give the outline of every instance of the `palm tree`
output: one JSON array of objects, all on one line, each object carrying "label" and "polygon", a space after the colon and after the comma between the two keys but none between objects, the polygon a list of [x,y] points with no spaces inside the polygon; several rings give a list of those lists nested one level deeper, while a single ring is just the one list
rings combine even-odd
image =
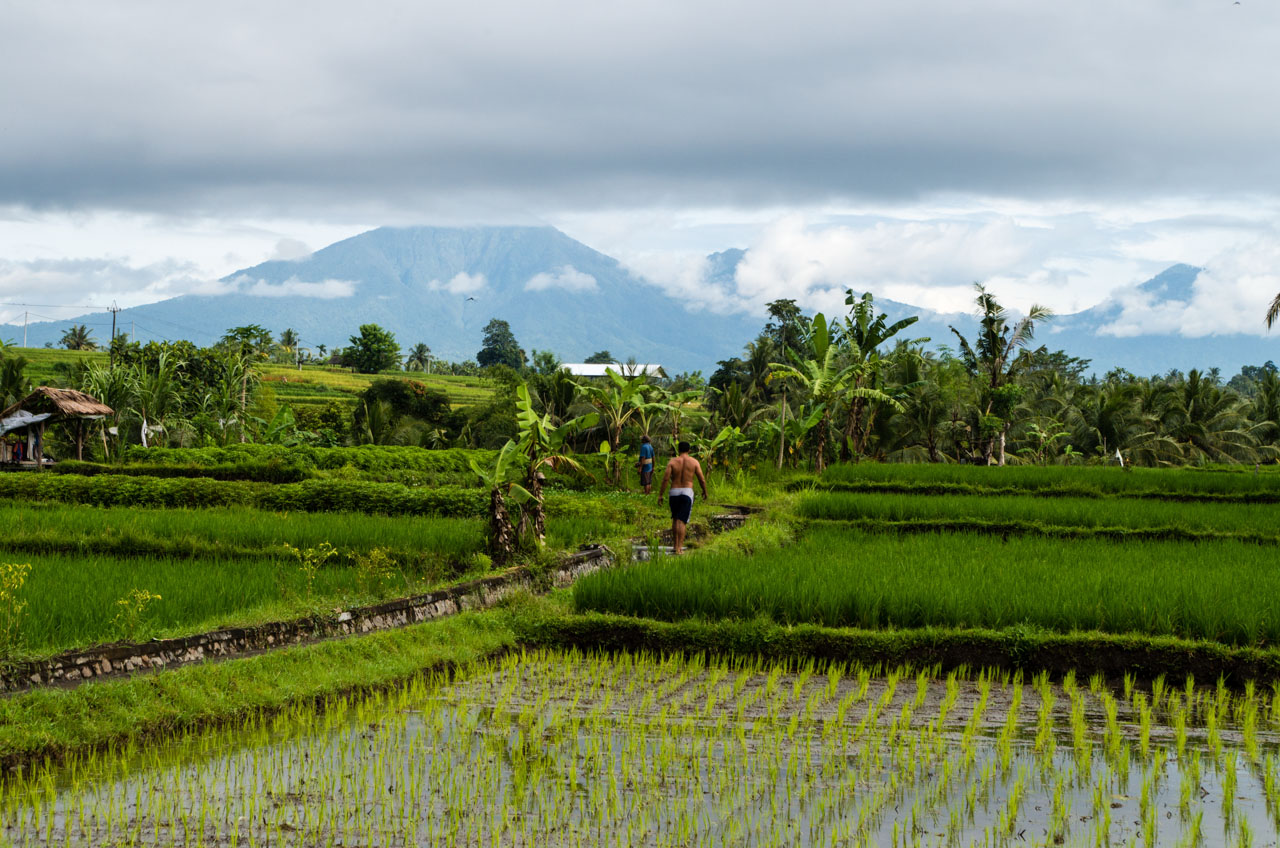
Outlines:
[{"label": "palm tree", "polygon": [[431,349],[424,343],[419,342],[411,348],[405,361],[405,369],[409,371],[427,371],[431,357]]},{"label": "palm tree", "polygon": [[972,345],[955,327],[949,327],[959,341],[962,359],[971,373],[984,381],[979,427],[985,464],[991,464],[997,441],[999,446],[998,465],[1005,465],[1005,446],[1011,423],[1011,413],[1017,402],[1019,394],[1012,382],[1020,366],[1014,355],[1033,339],[1036,321],[1051,319],[1053,312],[1045,306],[1033,305],[1026,316],[1012,323],[1010,314],[981,283],[976,283],[977,296],[975,300],[980,321],[980,329]]},{"label": "palm tree", "polygon": [[1189,458],[1213,461],[1258,461],[1263,454],[1274,455],[1274,448],[1261,445],[1261,436],[1270,428],[1266,422],[1253,422],[1248,419],[1244,405],[1232,391],[1220,388],[1194,368],[1179,385],[1169,387],[1173,390],[1164,394],[1165,401],[1160,418],[1166,435],[1181,445]]},{"label": "palm tree", "polygon": [[63,347],[69,350],[84,351],[96,350],[98,346],[96,342],[85,325],[75,325],[64,333],[59,342]]},{"label": "palm tree", "polygon": [[130,372],[131,392],[131,410],[140,419],[142,446],[148,447],[148,431],[165,432],[166,422],[172,414],[178,410],[181,400],[177,374],[180,365],[172,361],[168,350],[162,350],[157,360],[155,370],[151,371],[139,362]]},{"label": "palm tree", "polygon": [[27,397],[31,390],[31,383],[24,373],[29,361],[21,355],[7,352],[4,348],[0,348],[0,409],[3,409]]}]

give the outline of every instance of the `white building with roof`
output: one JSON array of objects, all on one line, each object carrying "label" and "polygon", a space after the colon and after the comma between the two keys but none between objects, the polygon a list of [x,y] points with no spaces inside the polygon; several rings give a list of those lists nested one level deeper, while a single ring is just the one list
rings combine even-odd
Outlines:
[{"label": "white building with roof", "polygon": [[643,363],[562,363],[561,367],[569,372],[572,376],[583,377],[606,377],[606,369],[611,369],[620,375],[626,377],[645,375],[666,379],[668,376],[661,364]]}]

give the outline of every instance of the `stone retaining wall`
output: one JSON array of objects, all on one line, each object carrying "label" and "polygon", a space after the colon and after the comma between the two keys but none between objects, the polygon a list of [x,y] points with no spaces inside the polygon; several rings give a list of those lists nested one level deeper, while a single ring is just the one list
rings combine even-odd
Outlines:
[{"label": "stone retaining wall", "polygon": [[181,638],[158,640],[141,644],[117,643],[59,655],[50,659],[19,664],[0,670],[0,694],[46,685],[72,685],[90,679],[179,666],[329,638],[395,628],[496,604],[501,598],[519,590],[569,586],[577,577],[612,565],[613,553],[604,546],[593,546],[561,560],[551,572],[536,574],[525,568],[452,586],[426,594],[338,612],[330,617],[222,630]]}]

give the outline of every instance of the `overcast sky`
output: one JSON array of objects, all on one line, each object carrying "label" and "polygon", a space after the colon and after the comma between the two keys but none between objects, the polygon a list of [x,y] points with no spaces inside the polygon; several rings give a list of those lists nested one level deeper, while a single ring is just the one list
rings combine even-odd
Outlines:
[{"label": "overcast sky", "polygon": [[[1262,332],[1261,313],[1280,286],[1280,60],[1280,4],[1256,0],[1076,2],[704,2],[240,3],[192,4],[157,2],[0,4],[0,302],[41,304],[38,314],[61,319],[84,309],[52,310],[54,304],[133,304],[209,288],[215,278],[271,257],[292,257],[382,224],[549,223],[711,309],[754,309],[778,295],[800,297],[843,284],[943,310],[964,309],[979,279],[1016,307],[1040,301],[1064,312],[1089,307],[1178,261],[1208,268],[1195,302],[1126,318],[1161,330]],[[701,255],[733,246],[753,250],[734,287],[698,288]],[[20,316],[24,307],[0,306],[0,320]]]}]

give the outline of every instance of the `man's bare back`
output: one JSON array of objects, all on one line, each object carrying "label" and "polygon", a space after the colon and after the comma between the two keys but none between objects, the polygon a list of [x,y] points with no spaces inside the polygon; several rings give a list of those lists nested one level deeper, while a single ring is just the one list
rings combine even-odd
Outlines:
[{"label": "man's bare back", "polygon": [[664,473],[663,488],[669,487],[673,489],[680,488],[687,488],[692,489],[695,479],[699,480],[704,498],[708,497],[705,477],[699,462],[687,454],[683,454],[671,460],[667,465]]},{"label": "man's bare back", "polygon": [[658,495],[660,504],[664,494],[670,488],[669,504],[671,509],[673,546],[676,554],[682,553],[686,528],[691,516],[693,504],[693,485],[695,478],[700,485],[704,499],[709,497],[706,479],[699,462],[688,454],[689,448],[688,443],[682,442],[678,445],[679,455],[667,463]]}]

